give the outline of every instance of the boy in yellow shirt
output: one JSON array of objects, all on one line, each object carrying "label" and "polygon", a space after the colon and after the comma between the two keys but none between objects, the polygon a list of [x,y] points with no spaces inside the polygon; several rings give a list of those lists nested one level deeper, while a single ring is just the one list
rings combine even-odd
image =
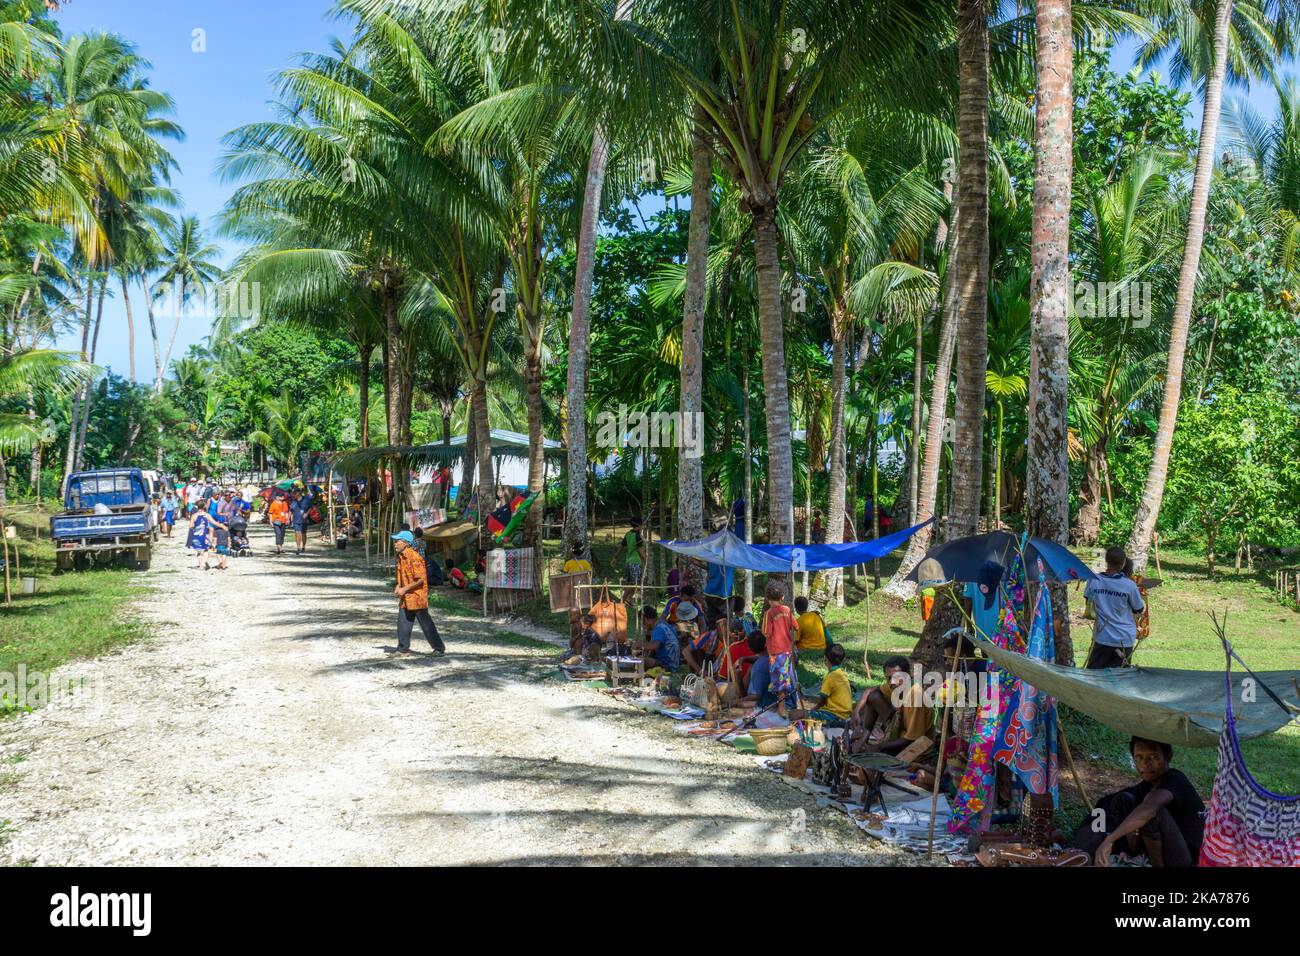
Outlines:
[{"label": "boy in yellow shirt", "polygon": [[806,716],[823,722],[830,727],[842,727],[853,711],[853,692],[847,676],[842,668],[846,652],[842,645],[831,643],[825,647],[824,656],[828,671],[821,684],[819,695],[808,712],[793,711],[790,719],[799,719]]},{"label": "boy in yellow shirt", "polygon": [[572,550],[572,556],[563,564],[562,573],[571,573],[584,571],[588,572],[592,571],[592,564],[583,558],[583,547],[580,545],[575,545]]},{"label": "boy in yellow shirt", "polygon": [[825,651],[827,645],[827,637],[824,620],[818,612],[809,610],[809,604],[806,597],[801,596],[795,599],[794,608],[797,616],[797,632],[796,647],[800,653],[817,652]]}]

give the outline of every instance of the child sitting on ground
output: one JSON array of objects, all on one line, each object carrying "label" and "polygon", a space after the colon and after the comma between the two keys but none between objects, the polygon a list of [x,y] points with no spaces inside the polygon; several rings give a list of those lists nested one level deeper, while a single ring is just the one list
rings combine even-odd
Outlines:
[{"label": "child sitting on ground", "polygon": [[[603,639],[594,631],[595,617],[592,613],[584,613],[581,619],[581,625],[576,636],[570,641],[570,654],[580,656],[586,659],[595,659],[603,646]],[[594,654],[590,649],[594,648]]]},{"label": "child sitting on ground", "polygon": [[824,659],[829,669],[821,684],[819,696],[809,711],[795,710],[791,712],[791,720],[797,720],[806,717],[822,721],[827,727],[842,727],[853,711],[853,697],[851,685],[842,667],[846,652],[842,645],[829,642],[824,651]]},{"label": "child sitting on ground", "polygon": [[468,585],[468,580],[463,571],[456,567],[451,558],[447,558],[445,563],[446,565],[446,573],[449,585],[459,589],[467,589]]}]

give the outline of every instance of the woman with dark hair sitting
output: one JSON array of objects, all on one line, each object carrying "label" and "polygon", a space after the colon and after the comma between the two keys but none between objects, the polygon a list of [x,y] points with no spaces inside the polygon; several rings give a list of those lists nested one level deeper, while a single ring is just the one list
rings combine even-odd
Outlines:
[{"label": "woman with dark hair sitting", "polygon": [[1170,767],[1173,751],[1172,745],[1134,736],[1130,742],[1130,752],[1142,782],[1099,799],[1093,814],[1086,818],[1075,834],[1074,845],[1092,854],[1097,866],[1109,866],[1111,851],[1116,848],[1132,856],[1145,855],[1151,867],[1188,867],[1197,865],[1203,837],[1205,805],[1188,778],[1181,772]]}]

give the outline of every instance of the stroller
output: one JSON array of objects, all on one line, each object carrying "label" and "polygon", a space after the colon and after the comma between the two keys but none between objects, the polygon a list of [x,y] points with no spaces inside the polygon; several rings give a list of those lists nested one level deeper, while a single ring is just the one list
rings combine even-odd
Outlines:
[{"label": "stroller", "polygon": [[228,524],[230,535],[230,546],[232,555],[239,557],[251,556],[252,552],[250,547],[247,529],[248,523],[247,518],[241,514],[230,519]]}]

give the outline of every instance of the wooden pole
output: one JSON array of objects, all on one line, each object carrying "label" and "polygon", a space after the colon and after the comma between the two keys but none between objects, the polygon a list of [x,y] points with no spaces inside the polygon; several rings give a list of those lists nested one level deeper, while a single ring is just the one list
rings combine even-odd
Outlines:
[{"label": "wooden pole", "polygon": [[[935,776],[932,792],[931,817],[929,826],[927,855],[932,856],[934,849],[934,834],[937,811],[937,801],[944,768],[944,751],[955,690],[955,686],[947,689],[937,753]],[[960,638],[954,648],[948,678],[951,679],[955,671],[961,646]]]},{"label": "wooden pole", "polygon": [[1074,779],[1077,788],[1087,807],[1089,814],[1093,813],[1094,805],[1085,789],[1081,778],[1074,763],[1065,733],[1063,723],[1060,719],[1058,709],[1057,729],[1061,748],[1065,755],[1067,764]]}]

